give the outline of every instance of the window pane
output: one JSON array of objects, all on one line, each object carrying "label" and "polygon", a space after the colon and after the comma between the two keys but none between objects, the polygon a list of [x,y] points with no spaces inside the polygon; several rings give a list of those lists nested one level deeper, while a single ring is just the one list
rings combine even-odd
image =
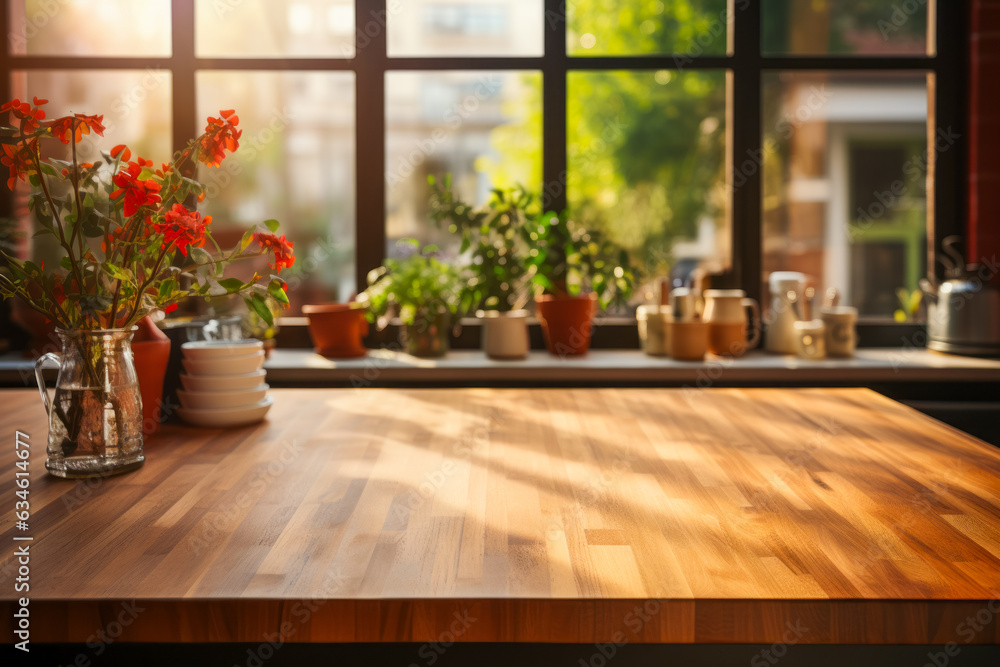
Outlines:
[{"label": "window pane", "polygon": [[196,52],[200,57],[353,57],[355,52],[355,25],[354,0],[297,0],[290,2],[276,2],[272,0],[196,0]]},{"label": "window pane", "polygon": [[[898,289],[915,290],[926,269],[927,237],[927,79],[925,74],[876,72],[856,73],[768,73],[764,79],[763,265],[765,274],[783,269],[805,273],[818,292],[834,286],[841,292],[843,304],[857,306],[862,317],[891,318],[899,307]],[[946,136],[939,149],[951,148]],[[736,184],[744,167],[737,165]]]},{"label": "window pane", "polygon": [[523,184],[531,189],[541,183],[541,74],[536,72],[390,72],[386,78],[387,131],[386,144],[387,226],[387,252],[394,253],[398,239],[410,237],[447,246],[458,244],[446,233],[432,228],[427,222],[429,188],[426,176],[451,174],[456,193],[470,203],[485,204],[491,188]]},{"label": "window pane", "polygon": [[[79,113],[104,116],[104,138],[86,134],[77,146],[79,162],[95,162],[101,159],[100,149],[107,151],[117,144],[125,143],[137,154],[159,163],[170,159],[172,151],[171,77],[169,73],[134,70],[99,71],[85,70],[33,70],[12,72],[13,95],[23,100],[34,96],[50,99],[44,108],[48,119]],[[58,243],[50,234],[30,240],[33,259],[46,261],[54,267],[63,255]],[[18,180],[16,206],[23,230],[29,230],[32,224],[27,209],[28,184]],[[53,140],[42,143],[45,156],[71,160],[70,147]]]},{"label": "window pane", "polygon": [[538,56],[543,54],[543,5],[542,0],[400,0],[391,0],[387,3],[388,19],[387,47],[389,56]]},{"label": "window pane", "polygon": [[726,110],[726,74],[718,71],[682,72],[663,70],[634,72],[571,72],[568,83],[568,199],[571,212],[587,225],[600,228],[650,270],[651,275],[670,275],[677,284],[688,280],[693,269],[700,266],[716,271],[729,265],[730,245],[728,198],[725,186]]},{"label": "window pane", "polygon": [[[119,56],[136,55],[171,55],[171,13],[170,0],[29,0],[11,0],[9,4],[10,32],[8,39],[12,53],[36,55]],[[84,25],[101,29],[80,29]]]},{"label": "window pane", "polygon": [[928,3],[924,0],[826,0],[819,2],[812,0],[762,0],[762,49],[765,54],[779,55],[786,54],[842,55],[903,54],[922,55],[934,52],[934,46],[928,44]]},{"label": "window pane", "polygon": [[667,54],[671,53],[720,55],[727,53],[729,26],[726,0],[577,0],[565,3],[567,11],[567,53],[575,56],[602,55]]},{"label": "window pane", "polygon": [[[221,245],[233,245],[248,226],[273,218],[283,223],[280,231],[295,243],[296,265],[281,274],[288,281],[292,310],[283,314],[296,314],[302,304],[347,299],[354,290],[354,151],[354,74],[343,72],[199,72],[197,76],[199,123],[208,115],[217,116],[220,109],[235,108],[243,131],[239,150],[218,168],[201,167],[199,175],[207,187],[206,211],[214,216],[213,230]],[[250,269],[266,270],[263,261]]]}]

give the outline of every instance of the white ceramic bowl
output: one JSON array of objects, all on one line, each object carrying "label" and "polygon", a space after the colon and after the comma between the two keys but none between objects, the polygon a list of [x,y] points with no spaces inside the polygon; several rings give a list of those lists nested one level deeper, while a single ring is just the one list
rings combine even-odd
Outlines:
[{"label": "white ceramic bowl", "polygon": [[273,397],[267,397],[257,403],[249,406],[221,409],[205,409],[177,408],[177,414],[185,422],[192,425],[211,428],[236,426],[252,424],[262,421],[274,401]]},{"label": "white ceramic bowl", "polygon": [[251,373],[241,375],[209,376],[188,375],[183,373],[179,375],[181,381],[185,389],[190,392],[227,392],[253,389],[264,383],[266,372],[262,369]]},{"label": "white ceramic bowl", "polygon": [[254,339],[235,341],[200,341],[184,343],[181,347],[183,359],[204,360],[252,355],[263,350],[263,345],[262,341]]},{"label": "white ceramic bowl", "polygon": [[250,355],[204,359],[182,359],[182,364],[186,372],[190,375],[207,376],[244,375],[261,369],[264,361],[264,352],[262,351]]},{"label": "white ceramic bowl", "polygon": [[186,408],[199,410],[222,409],[250,406],[258,403],[265,398],[268,384],[262,384],[257,387],[246,390],[195,392],[178,389],[177,395],[181,405]]}]

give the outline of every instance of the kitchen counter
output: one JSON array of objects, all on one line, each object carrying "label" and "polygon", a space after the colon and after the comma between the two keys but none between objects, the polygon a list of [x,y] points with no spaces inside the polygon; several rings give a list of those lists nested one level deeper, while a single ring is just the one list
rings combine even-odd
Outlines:
[{"label": "kitchen counter", "polygon": [[[32,641],[85,641],[127,607],[135,613],[121,626],[120,642],[439,642],[445,631],[461,642],[787,643],[788,627],[805,627],[797,643],[979,644],[1000,642],[996,613],[973,633],[962,623],[983,610],[1000,592],[1000,451],[867,389],[474,389],[275,390],[275,404],[264,424],[223,430],[168,425],[146,445],[147,463],[136,472],[104,480],[72,482],[44,475],[45,420],[37,391],[7,390],[0,425],[12,440],[15,429],[31,438],[29,529],[15,530],[13,512],[0,512],[0,617],[6,633],[13,622],[14,537],[30,536]],[[14,500],[14,446],[0,451],[0,495]]]}]

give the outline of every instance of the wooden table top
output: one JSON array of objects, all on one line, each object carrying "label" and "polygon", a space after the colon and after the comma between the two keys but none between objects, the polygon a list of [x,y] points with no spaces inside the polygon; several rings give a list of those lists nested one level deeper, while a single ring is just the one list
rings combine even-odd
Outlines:
[{"label": "wooden table top", "polygon": [[[17,532],[12,511],[0,512],[0,610],[11,623],[14,535],[30,535],[34,641],[84,641],[127,601],[137,599],[144,610],[122,637],[132,641],[253,641],[279,629],[292,641],[429,641],[463,614],[476,618],[460,637],[472,641],[609,641],[619,630],[635,642],[778,642],[796,618],[812,629],[800,642],[930,643],[962,637],[961,619],[987,608],[991,617],[970,641],[993,643],[1000,639],[1000,570],[1000,451],[866,389],[562,389],[277,390],[267,422],[251,427],[216,431],[169,425],[146,445],[147,464],[134,473],[104,480],[72,482],[44,475],[45,420],[37,391],[4,390],[0,426],[11,442],[0,455],[0,496],[14,502],[14,430],[32,437],[30,529]],[[645,609],[642,624],[630,619],[633,609]]]}]

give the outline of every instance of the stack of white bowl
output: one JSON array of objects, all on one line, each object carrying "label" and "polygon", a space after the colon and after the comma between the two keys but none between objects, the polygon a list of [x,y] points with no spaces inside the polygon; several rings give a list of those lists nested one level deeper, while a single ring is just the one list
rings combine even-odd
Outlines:
[{"label": "stack of white bowl", "polygon": [[265,395],[269,387],[265,382],[263,342],[251,339],[238,341],[187,342],[182,345],[182,364],[185,371],[180,376],[184,389],[176,391],[181,405],[178,409],[179,418],[190,424],[207,427],[221,427],[251,424],[262,420],[273,403],[273,398]]}]

